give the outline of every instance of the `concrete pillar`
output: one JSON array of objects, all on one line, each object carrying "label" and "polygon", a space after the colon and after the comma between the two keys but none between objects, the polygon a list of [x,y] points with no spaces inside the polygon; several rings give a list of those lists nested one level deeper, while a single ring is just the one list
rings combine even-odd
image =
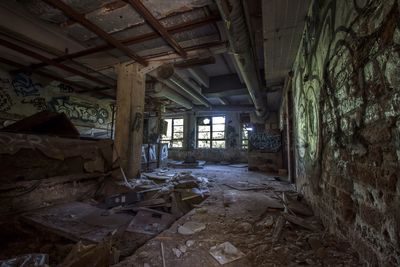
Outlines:
[{"label": "concrete pillar", "polygon": [[190,151],[196,148],[196,117],[193,112],[190,112],[185,115],[186,121],[185,120],[186,126],[185,125],[186,133],[186,142],[185,146],[186,150]]},{"label": "concrete pillar", "polygon": [[[145,92],[145,75],[141,72],[138,64],[121,64],[117,66],[117,76],[118,74],[117,87],[116,116],[114,148],[114,161],[118,160],[119,165],[121,166],[127,178],[130,179],[139,177],[141,164],[141,151],[143,136],[143,119]],[[122,178],[122,173],[117,171],[114,175],[115,178]]]}]

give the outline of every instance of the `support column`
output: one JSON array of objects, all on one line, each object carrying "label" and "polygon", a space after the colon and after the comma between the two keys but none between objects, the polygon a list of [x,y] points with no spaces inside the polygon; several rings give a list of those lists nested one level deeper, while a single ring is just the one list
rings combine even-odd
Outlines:
[{"label": "support column", "polygon": [[[119,166],[121,166],[125,174],[128,179],[137,178],[140,176],[142,143],[143,141],[143,118],[145,94],[145,75],[140,71],[140,67],[137,63],[119,64],[117,70],[118,79],[117,84],[116,118],[114,148],[114,161],[118,160]],[[114,177],[117,178],[122,178],[121,172],[116,171]]]},{"label": "support column", "polygon": [[293,109],[292,92],[292,78],[293,74],[294,73],[290,72],[287,81],[285,93],[286,103],[285,107],[286,119],[286,137],[287,149],[288,171],[288,177],[290,182],[295,183],[294,164],[295,164],[294,159],[294,151],[292,135],[293,126],[292,121],[293,112],[292,107]]}]

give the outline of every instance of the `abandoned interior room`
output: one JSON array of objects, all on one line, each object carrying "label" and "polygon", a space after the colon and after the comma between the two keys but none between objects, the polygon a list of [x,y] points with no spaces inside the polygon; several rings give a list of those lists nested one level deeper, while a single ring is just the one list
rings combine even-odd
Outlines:
[{"label": "abandoned interior room", "polygon": [[69,267],[133,267],[368,266],[400,266],[400,0],[5,0],[0,5],[0,267],[52,266]]}]

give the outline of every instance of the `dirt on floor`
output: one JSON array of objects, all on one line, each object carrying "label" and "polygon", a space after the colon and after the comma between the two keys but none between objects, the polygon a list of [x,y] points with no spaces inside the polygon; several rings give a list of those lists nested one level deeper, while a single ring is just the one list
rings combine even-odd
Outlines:
[{"label": "dirt on floor", "polygon": [[220,262],[235,260],[227,263],[222,266],[306,266],[360,266],[357,255],[350,247],[348,243],[332,236],[319,224],[318,219],[312,215],[300,195],[297,195],[293,186],[281,178],[254,172],[250,172],[245,168],[238,168],[226,166],[212,166],[208,165],[203,169],[191,170],[193,175],[209,178],[210,197],[191,211],[179,219],[168,229],[146,243],[133,254],[114,266],[147,266],[186,267],[221,266]]}]

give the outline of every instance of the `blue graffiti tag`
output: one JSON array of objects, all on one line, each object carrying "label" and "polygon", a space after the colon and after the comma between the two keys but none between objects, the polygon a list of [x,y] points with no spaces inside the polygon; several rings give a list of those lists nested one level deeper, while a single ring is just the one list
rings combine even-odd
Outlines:
[{"label": "blue graffiti tag", "polygon": [[12,81],[12,85],[17,96],[23,96],[21,97],[32,96],[38,96],[39,94],[39,89],[41,88],[41,84],[39,83],[34,83],[31,78],[31,77],[23,73],[17,73],[13,79]]}]

